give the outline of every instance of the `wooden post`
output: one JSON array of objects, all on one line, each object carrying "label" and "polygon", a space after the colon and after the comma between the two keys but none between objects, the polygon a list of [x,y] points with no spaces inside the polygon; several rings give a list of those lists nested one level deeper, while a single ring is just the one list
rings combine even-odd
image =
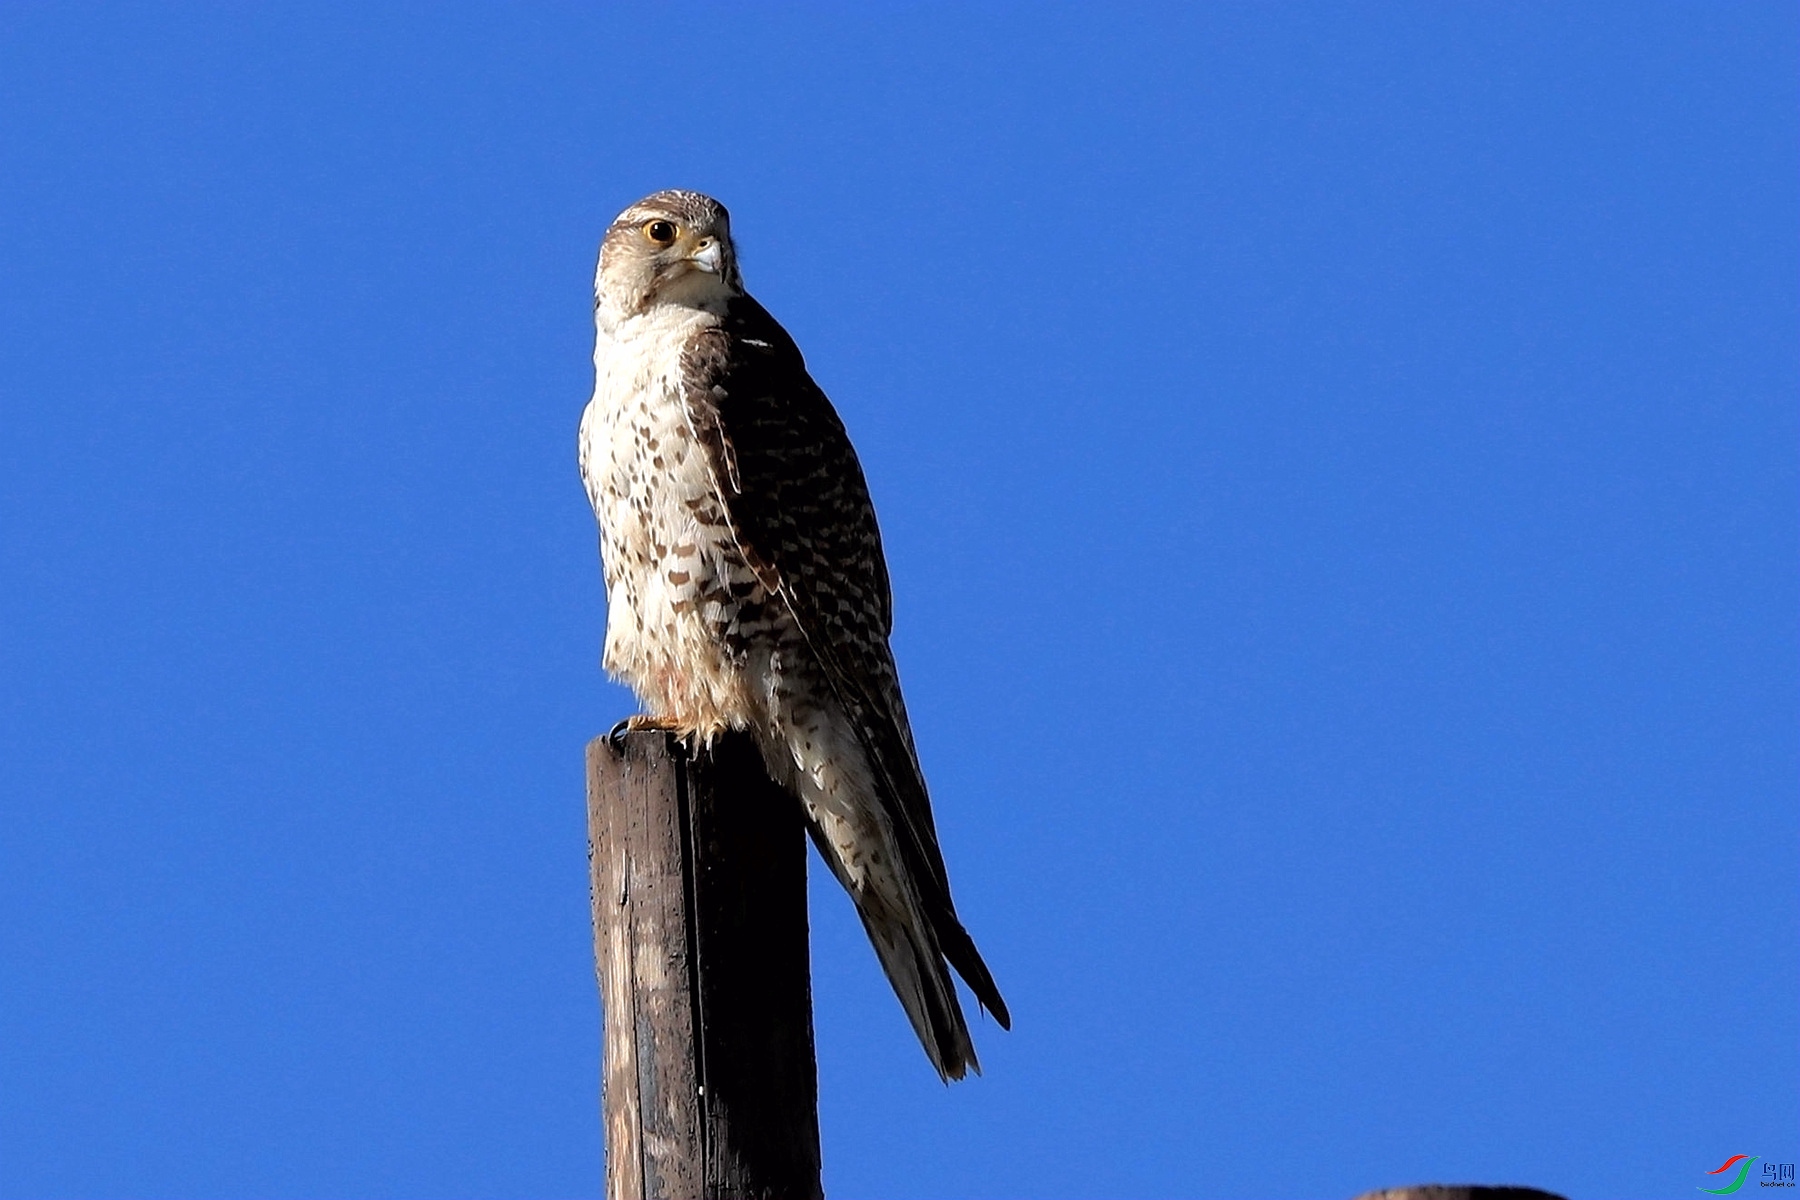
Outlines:
[{"label": "wooden post", "polygon": [[805,892],[806,840],[797,801],[766,778],[760,756],[747,736],[730,734],[690,759],[669,734],[625,734],[622,750],[597,737],[587,748],[589,841],[596,962],[604,1008],[603,1090],[607,1200],[722,1200],[746,1197],[812,1200],[822,1197]]},{"label": "wooden post", "polygon": [[1534,1188],[1514,1185],[1460,1185],[1422,1184],[1362,1193],[1353,1200],[1564,1200],[1562,1196]]}]

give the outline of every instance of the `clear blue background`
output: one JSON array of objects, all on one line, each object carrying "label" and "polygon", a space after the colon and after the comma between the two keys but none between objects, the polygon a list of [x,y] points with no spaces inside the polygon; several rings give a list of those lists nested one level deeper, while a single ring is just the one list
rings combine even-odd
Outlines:
[{"label": "clear blue background", "polygon": [[5,1197],[558,1197],[599,1191],[598,1008],[587,936],[582,744],[632,707],[596,666],[604,620],[593,527],[574,468],[574,429],[590,383],[589,279],[598,235],[616,209],[656,187],[700,187],[732,206],[749,285],[798,338],[862,450],[897,581],[898,652],[961,906],[1014,1007],[1016,1031],[977,1030],[987,1077],[945,1090],[923,1060],[840,894],[814,887],[816,994],[827,1182],[833,1196],[1334,1196],[1421,1180],[1523,1181],[1578,1196],[1689,1196],[1730,1153],[1793,1161],[1800,1118],[1796,612],[1797,322],[1800,318],[1800,13],[1790,4],[1421,4],[743,11],[654,5],[88,7],[9,3],[0,18],[0,1185]]}]

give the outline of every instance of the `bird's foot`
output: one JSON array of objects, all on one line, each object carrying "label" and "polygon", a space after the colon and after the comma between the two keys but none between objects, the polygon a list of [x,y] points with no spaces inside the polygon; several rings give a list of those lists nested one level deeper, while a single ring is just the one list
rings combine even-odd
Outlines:
[{"label": "bird's foot", "polygon": [[683,727],[679,721],[670,717],[662,717],[644,714],[635,714],[618,722],[609,732],[607,736],[608,741],[615,751],[623,751],[626,734],[634,732],[681,732]]}]

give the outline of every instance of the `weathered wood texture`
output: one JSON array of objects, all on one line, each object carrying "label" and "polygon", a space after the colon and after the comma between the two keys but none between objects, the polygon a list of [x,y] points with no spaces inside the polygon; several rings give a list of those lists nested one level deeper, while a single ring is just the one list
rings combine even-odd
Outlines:
[{"label": "weathered wood texture", "polygon": [[754,745],[732,734],[690,760],[667,734],[632,732],[618,749],[599,737],[587,749],[589,838],[596,962],[605,1013],[603,1085],[607,1200],[708,1200],[745,1197],[809,1199],[822,1196],[805,891],[805,836],[796,801],[767,779]]}]

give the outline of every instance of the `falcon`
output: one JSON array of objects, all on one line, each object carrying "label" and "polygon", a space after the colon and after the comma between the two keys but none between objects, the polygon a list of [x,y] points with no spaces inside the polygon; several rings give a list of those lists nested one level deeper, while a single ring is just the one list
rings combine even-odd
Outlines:
[{"label": "falcon", "polygon": [[839,416],[809,373],[795,341],[743,287],[725,206],[697,192],[667,189],[625,208],[604,234],[595,281],[595,389],[579,427],[579,465],[599,526],[608,605],[603,666],[632,689],[646,712],[627,721],[628,728],[667,730],[704,744],[727,729],[753,736],[770,776],[796,796],[824,860],[852,899],[877,955],[932,1064],[946,1083],[980,1067],[949,970],[953,966],[985,1010],[1010,1029],[1007,1006],[955,910],[891,650],[892,600],[878,527],[862,470]]}]

